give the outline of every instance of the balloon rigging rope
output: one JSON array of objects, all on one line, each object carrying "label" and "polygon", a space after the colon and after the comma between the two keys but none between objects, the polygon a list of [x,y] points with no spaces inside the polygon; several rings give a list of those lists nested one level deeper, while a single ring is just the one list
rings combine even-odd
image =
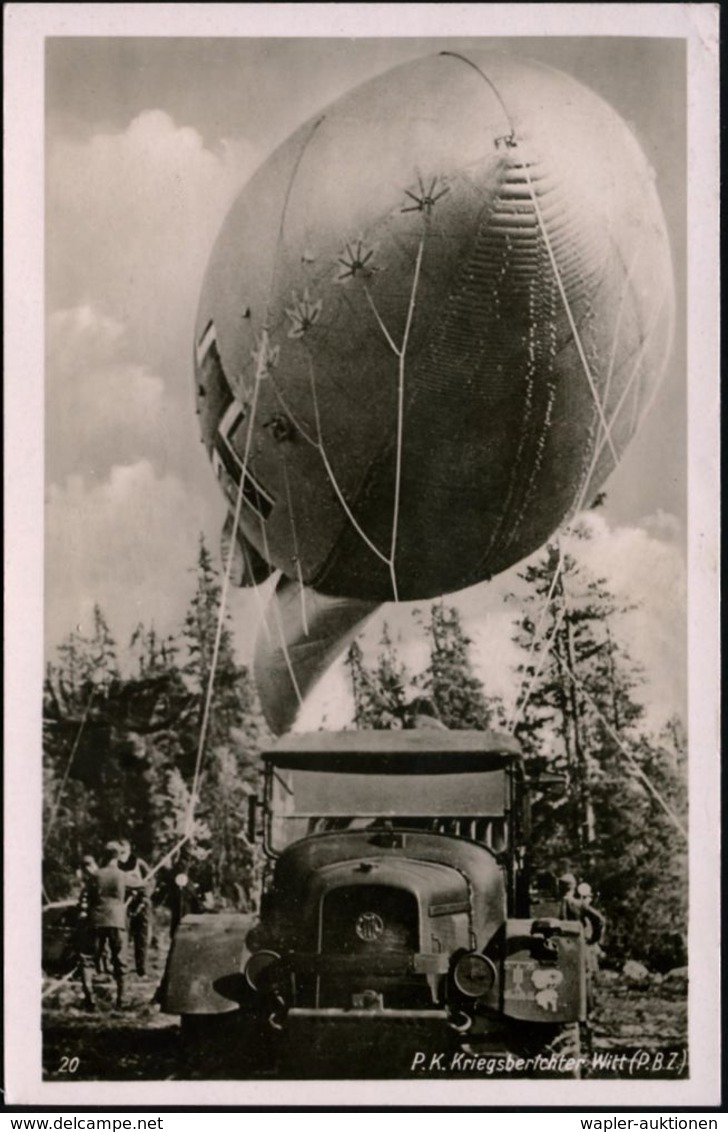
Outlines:
[{"label": "balloon rigging rope", "polygon": [[[618,462],[611,431],[638,372],[643,354],[658,322],[665,300],[661,303],[653,325],[643,339],[630,377],[608,422],[605,415],[606,395],[603,403],[599,396],[564,286],[526,159],[521,165],[527,182],[535,213],[562,302],[599,417],[601,428],[600,436],[591,458],[590,466],[573,513],[577,513],[582,508],[592,475],[605,445],[609,447],[615,466]],[[547,645],[522,697],[517,696],[508,724],[509,729],[514,729],[517,716],[523,714],[536,681],[555,639],[560,622],[556,622],[550,634]],[[537,648],[543,642],[546,614],[551,604],[557,583],[563,568],[563,556],[559,542],[559,558],[531,645],[526,670],[530,664]],[[445,52],[471,66],[484,80],[498,99],[508,122],[514,146],[523,149],[522,142],[516,141],[514,122],[505,102],[493,82],[479,67],[464,56],[455,53]],[[617,318],[607,380],[611,381],[624,302],[639,253],[638,249],[627,272]]]},{"label": "balloon rigging rope", "polygon": [[[629,394],[633,388],[638,377],[643,356],[646,349],[659,323],[669,291],[667,291],[656,311],[652,324],[648,329],[641,342],[635,358],[632,369],[610,418],[610,429],[614,427],[616,421]],[[590,485],[590,481],[605,446],[606,440],[605,435],[601,435],[593,451],[588,469],[578,499],[571,513],[576,514],[583,506]]]},{"label": "balloon rigging rope", "polygon": [[585,375],[589,384],[592,395],[599,417],[606,441],[608,443],[615,467],[619,461],[612,439],[604,408],[598,394],[579,333],[563,283],[543,217],[531,179],[527,164],[525,161],[523,167],[532,197],[534,208],[543,237],[547,252],[577,348]]},{"label": "balloon rigging rope", "polygon": [[[507,721],[507,728],[510,733],[514,731],[517,720],[524,712],[530,698],[531,693],[545,662],[565,612],[565,608],[556,620],[552,629],[546,647],[541,656],[538,666],[534,671],[523,691],[518,691]],[[556,587],[563,568],[563,555],[561,541],[557,543],[559,557],[546,598],[544,602],[535,628],[524,671],[527,672],[533,661],[535,653],[543,641],[545,634],[545,620],[553,599]]]},{"label": "balloon rigging rope", "polygon": [[564,670],[567,676],[590,704],[602,722],[609,735],[628,761],[644,786],[661,807],[681,835],[688,841],[688,831],[643,770],[629,749],[616,731],[609,722],[583,683],[572,671],[563,658],[557,656],[558,663]]},{"label": "balloon rigging rope", "polygon": [[[293,688],[297,698],[299,705],[303,704],[303,698],[296,677],[295,672],[286,642],[285,635],[281,621],[278,603],[274,595],[272,599],[271,606],[274,621],[277,629],[281,647],[289,674]],[[261,526],[263,538],[266,559],[269,559],[270,555],[265,525],[264,522]]]},{"label": "balloon rigging rope", "polygon": [[[262,625],[267,638],[270,639],[270,634],[265,615],[265,607],[260,592],[260,587],[255,577],[254,572],[244,541],[240,545],[246,570],[252,581],[252,586],[258,610],[258,621],[256,625],[256,632],[258,625]],[[231,543],[231,554],[234,549],[234,544]]]},{"label": "balloon rigging rope", "polygon": [[330,481],[344,512],[357,533],[374,554],[385,564],[389,565],[389,559],[372,541],[358,523],[345,498],[330,463],[323,443],[320,417],[313,364],[309,354],[307,353],[309,375],[316,428],[318,440],[316,445],[320,453]]},{"label": "balloon rigging rope", "polygon": [[290,517],[295,566],[299,585],[301,610],[302,624],[305,635],[308,637],[309,633],[305,595],[305,588],[299,550],[294,512],[288,472],[288,465],[284,452],[282,458],[284,481],[288,510]]},{"label": "balloon rigging rope", "polygon": [[261,372],[267,356],[267,330],[263,329],[261,350],[258,355],[253,392],[249,426],[247,431],[243,462],[239,482],[231,533],[231,548],[226,562],[219,605],[215,638],[200,731],[192,787],[185,820],[185,839],[191,837],[200,782],[202,761],[209,723],[214,683],[219,656],[234,554],[233,549],[235,545],[242,506],[244,485],[246,480],[253,426],[256,414]]},{"label": "balloon rigging rope", "polygon": [[[637,429],[641,428],[643,422],[651,407],[658,392],[659,384],[655,383],[644,405],[637,424]],[[660,364],[661,371],[666,366],[669,354],[672,347],[672,334],[668,334],[665,339],[665,345]],[[669,287],[663,300],[663,306],[669,294]]]},{"label": "balloon rigging rope", "polygon": [[319,451],[328,477],[346,517],[358,535],[375,556],[389,568],[394,602],[399,600],[396,572],[396,553],[399,529],[404,421],[404,398],[406,355],[415,309],[424,249],[425,237],[424,232],[420,239],[415,260],[413,278],[401,346],[397,347],[381,317],[368,288],[364,287],[365,296],[380,329],[397,360],[397,416],[395,450],[395,480],[390,547],[388,555],[378,548],[360,525],[345,497],[329,458],[324,444],[314,367],[311,355],[307,353],[316,435],[314,440],[302,429],[286,405],[282,396],[274,384],[274,392],[303,436]]},{"label": "balloon rigging rope", "polygon": [[57,990],[71,979],[76,973],[78,969],[78,963],[66,975],[59,979],[55,980],[42,992],[41,999],[44,999]]},{"label": "balloon rigging rope", "polygon": [[398,394],[396,448],[395,479],[391,540],[390,545],[389,565],[394,599],[396,603],[399,599],[396,572],[396,554],[398,534],[400,501],[404,420],[404,392],[406,355],[415,307],[425,240],[425,231],[419,241],[408,308],[401,346],[398,352]]},{"label": "balloon rigging rope", "polygon": [[642,252],[644,241],[644,237],[633,256],[628,269],[625,274],[625,279],[620,298],[611,349],[609,363],[605,380],[605,385],[603,397],[603,405],[608,405],[610,386],[614,370],[623,314],[625,309],[626,301],[637,262]]},{"label": "balloon rigging rope", "polygon": [[369,290],[368,286],[364,285],[364,293],[368,303],[374,315],[376,321],[388,344],[396,356],[400,357],[400,351],[395,344],[393,339],[388,330],[376,306]]},{"label": "balloon rigging rope", "polygon": [[[622,739],[610,723],[584,684],[575,674],[563,658],[555,653],[557,662],[578,690],[590,704],[612,739],[628,761],[650,795],[655,799],[684,838],[688,839],[688,832],[677,816],[645,773]],[[531,679],[528,690],[528,695],[524,696],[520,709],[522,713],[530,696],[530,692],[551,649],[557,633],[565,617],[567,607],[565,602],[555,621],[545,649],[543,651],[539,664]],[[551,602],[557,579],[563,566],[563,557],[559,546],[559,562],[551,586],[545,607]]]},{"label": "balloon rigging rope", "polygon": [[71,749],[49,821],[42,845],[45,848],[58,815],[72,765],[86,724],[95,690],[92,688],[88,698],[84,712]]},{"label": "balloon rigging rope", "polygon": [[[663,309],[669,298],[671,289],[668,284],[665,290],[662,301],[653,323],[642,342],[638,356],[639,363],[646,347],[648,338],[652,337],[657,327]],[[655,382],[636,423],[635,431],[640,428],[645,417],[650,410],[658,391],[659,383]],[[672,347],[672,333],[665,335],[665,343],[658,372],[662,372],[667,363],[669,353]],[[638,363],[635,363],[635,371],[638,367]]]},{"label": "balloon rigging rope", "polygon": [[[316,121],[300,149],[292,169],[282,207],[274,261],[269,287],[265,318],[258,350],[256,354],[255,376],[248,427],[246,433],[244,453],[231,532],[231,550],[227,558],[220,601],[216,633],[199,739],[192,787],[185,820],[185,840],[191,838],[200,783],[202,762],[210,716],[213,689],[220,648],[233,560],[233,550],[236,542],[242,507],[244,486],[247,474],[260,385],[264,372],[268,367],[269,350],[268,321],[287,209],[294,181],[302,158],[315,132],[323,120],[323,116]],[[260,522],[265,537],[264,521]],[[284,641],[284,651],[289,662]]]},{"label": "balloon rigging rope", "polygon": [[512,148],[520,150],[524,157],[520,165],[526,179],[534,210],[554,276],[585,375],[587,379],[600,421],[616,467],[618,458],[611,438],[602,403],[599,397],[576,323],[562,279],[545,222],[531,177],[522,140],[517,139],[514,121],[504,100],[493,81],[488,77],[482,69],[465,56],[452,52],[445,52],[442,54],[459,59],[475,70],[494,93],[503,111],[508,123]]}]

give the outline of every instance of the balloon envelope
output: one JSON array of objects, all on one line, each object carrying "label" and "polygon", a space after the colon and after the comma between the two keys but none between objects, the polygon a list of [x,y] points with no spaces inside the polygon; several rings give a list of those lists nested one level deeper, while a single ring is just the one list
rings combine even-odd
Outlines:
[{"label": "balloon envelope", "polygon": [[235,201],[216,242],[204,282],[195,332],[195,382],[201,433],[231,510],[225,532],[237,584],[257,584],[278,568],[284,575],[259,638],[255,668],[264,709],[274,731],[288,727],[305,692],[379,602],[424,599],[461,589],[503,571],[540,547],[566,518],[593,499],[636,431],[665,367],[672,337],[674,290],[669,242],[651,168],[625,122],[605,102],[573,79],[544,65],[500,55],[444,53],[406,64],[356,89],[304,125],[267,160]]},{"label": "balloon envelope", "polygon": [[196,329],[196,382],[202,434],[232,507],[244,472],[239,532],[262,572],[275,567],[324,593],[372,601],[425,598],[460,589],[502,571],[539,547],[575,508],[589,502],[622,454],[662,373],[670,343],[674,303],[669,243],[650,168],[626,124],[608,105],[573,79],[542,65],[498,55],[438,55],[406,64],[356,89],[296,132],[259,170],[234,204],[216,243],[204,284]]}]

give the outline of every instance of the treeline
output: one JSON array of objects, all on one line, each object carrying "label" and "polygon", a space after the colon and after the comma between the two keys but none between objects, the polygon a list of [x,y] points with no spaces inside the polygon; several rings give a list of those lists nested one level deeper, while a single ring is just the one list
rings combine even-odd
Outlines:
[{"label": "treeline", "polygon": [[[429,646],[422,671],[408,671],[385,624],[376,656],[369,661],[356,641],[345,657],[354,699],[353,727],[412,727],[414,700],[426,698],[432,712],[449,728],[512,730],[522,743],[533,788],[533,869],[573,873],[591,884],[609,921],[608,955],[616,961],[631,956],[664,968],[684,961],[687,913],[687,754],[684,727],[675,717],[657,737],[646,732],[638,693],[643,677],[619,638],[620,607],[603,580],[593,577],[577,557],[552,544],[522,574],[523,591],[511,597],[514,639],[521,651],[518,700],[508,707],[485,688],[472,667],[471,646],[457,609],[442,601],[414,614]],[[112,837],[127,836],[145,859],[157,863],[191,833],[174,865],[190,867],[218,902],[235,908],[252,906],[260,865],[257,851],[246,840],[247,796],[257,788],[258,750],[268,737],[249,670],[236,662],[228,621],[223,621],[201,765],[197,758],[219,615],[221,586],[209,552],[201,540],[195,593],[178,635],[160,639],[153,629],[139,625],[131,641],[132,671],[121,674],[117,648],[99,608],[90,637],[71,633],[48,668],[44,692],[44,891],[47,900],[61,899],[72,890],[80,856]],[[589,535],[584,527],[571,532],[574,546]]]},{"label": "treeline", "polygon": [[[76,886],[76,872],[83,852],[93,852],[110,839],[127,836],[139,855],[156,865],[187,837],[169,864],[192,871],[201,887],[223,903],[242,908],[252,902],[258,852],[245,839],[247,796],[257,788],[257,752],[268,735],[248,668],[236,662],[227,616],[222,623],[209,711],[206,702],[219,618],[221,586],[211,555],[201,539],[198,558],[196,588],[179,634],[161,639],[153,628],[138,626],[129,645],[131,663],[122,675],[118,651],[101,610],[96,608],[91,636],[72,633],[58,649],[57,660],[48,665],[44,687],[44,816],[43,888],[46,901],[64,899]],[[198,751],[204,714],[207,714],[205,750]]]},{"label": "treeline", "polygon": [[[571,873],[590,883],[609,924],[608,955],[615,963],[630,956],[664,969],[686,962],[687,916],[687,744],[683,723],[675,715],[657,737],[644,727],[644,709],[638,694],[645,677],[619,638],[620,616],[630,610],[618,604],[604,579],[594,577],[577,556],[553,542],[519,577],[524,587],[507,599],[514,611],[513,637],[524,657],[517,670],[520,692],[513,707],[488,693],[474,672],[467,639],[457,610],[442,602],[433,605],[422,626],[429,642],[429,660],[423,672],[408,673],[385,626],[375,663],[366,665],[360,645],[352,645],[347,658],[354,689],[356,726],[365,727],[409,727],[411,696],[425,694],[447,727],[510,730],[521,742],[532,787],[532,871]],[[573,547],[590,537],[587,525],[576,526],[569,531]]]}]

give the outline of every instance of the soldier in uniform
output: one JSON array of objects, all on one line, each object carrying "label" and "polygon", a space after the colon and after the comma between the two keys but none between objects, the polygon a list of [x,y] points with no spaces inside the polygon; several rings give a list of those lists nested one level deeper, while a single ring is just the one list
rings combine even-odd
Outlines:
[{"label": "soldier in uniform", "polygon": [[604,918],[591,904],[591,887],[587,884],[577,885],[576,877],[570,873],[566,873],[559,880],[561,895],[561,904],[559,918],[563,919],[580,921],[584,926],[586,939],[592,943],[598,943],[602,936],[604,924]]},{"label": "soldier in uniform", "polygon": [[587,978],[587,1002],[589,1010],[593,1005],[593,986],[594,976],[598,968],[599,943],[604,929],[604,917],[591,904],[591,887],[586,884],[577,885],[576,877],[569,872],[560,877],[561,899],[560,918],[582,922],[586,946],[585,955]]},{"label": "soldier in uniform", "polygon": [[86,919],[85,941],[81,950],[82,966],[82,980],[86,1009],[95,1009],[92,973],[106,947],[110,950],[113,975],[116,983],[116,1007],[121,1010],[124,999],[124,954],[127,926],[125,901],[127,889],[134,889],[144,886],[144,881],[135,877],[123,874],[118,865],[119,847],[118,843],[109,843],[103,851],[101,868],[97,865],[93,857],[85,856],[83,862],[84,883],[80,906],[81,917]]},{"label": "soldier in uniform", "polygon": [[97,900],[97,883],[98,865],[93,855],[85,855],[82,860],[81,870],[83,882],[78,904],[77,947],[85,1009],[91,1013],[96,1009],[93,990],[93,973],[97,963],[94,928],[92,924],[91,911]]},{"label": "soldier in uniform", "polygon": [[584,925],[585,938],[587,943],[587,964],[590,974],[594,975],[598,971],[599,959],[602,954],[600,943],[604,933],[605,918],[592,904],[593,894],[591,886],[584,882],[578,885],[576,891],[576,898],[580,905],[582,921]]},{"label": "soldier in uniform", "polygon": [[119,849],[118,866],[127,881],[132,878],[143,882],[143,887],[136,887],[128,899],[127,906],[129,936],[134,948],[135,969],[138,975],[143,976],[146,972],[147,955],[152,929],[152,911],[149,887],[150,868],[145,861],[133,853],[129,839],[123,838],[118,841]]}]

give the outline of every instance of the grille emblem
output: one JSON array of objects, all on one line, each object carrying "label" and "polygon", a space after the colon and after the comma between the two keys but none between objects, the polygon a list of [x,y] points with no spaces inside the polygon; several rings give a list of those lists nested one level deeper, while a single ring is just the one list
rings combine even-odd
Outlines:
[{"label": "grille emblem", "polygon": [[381,917],[375,912],[363,912],[358,917],[355,924],[355,932],[360,939],[366,942],[371,942],[379,938],[384,933],[384,923]]}]

